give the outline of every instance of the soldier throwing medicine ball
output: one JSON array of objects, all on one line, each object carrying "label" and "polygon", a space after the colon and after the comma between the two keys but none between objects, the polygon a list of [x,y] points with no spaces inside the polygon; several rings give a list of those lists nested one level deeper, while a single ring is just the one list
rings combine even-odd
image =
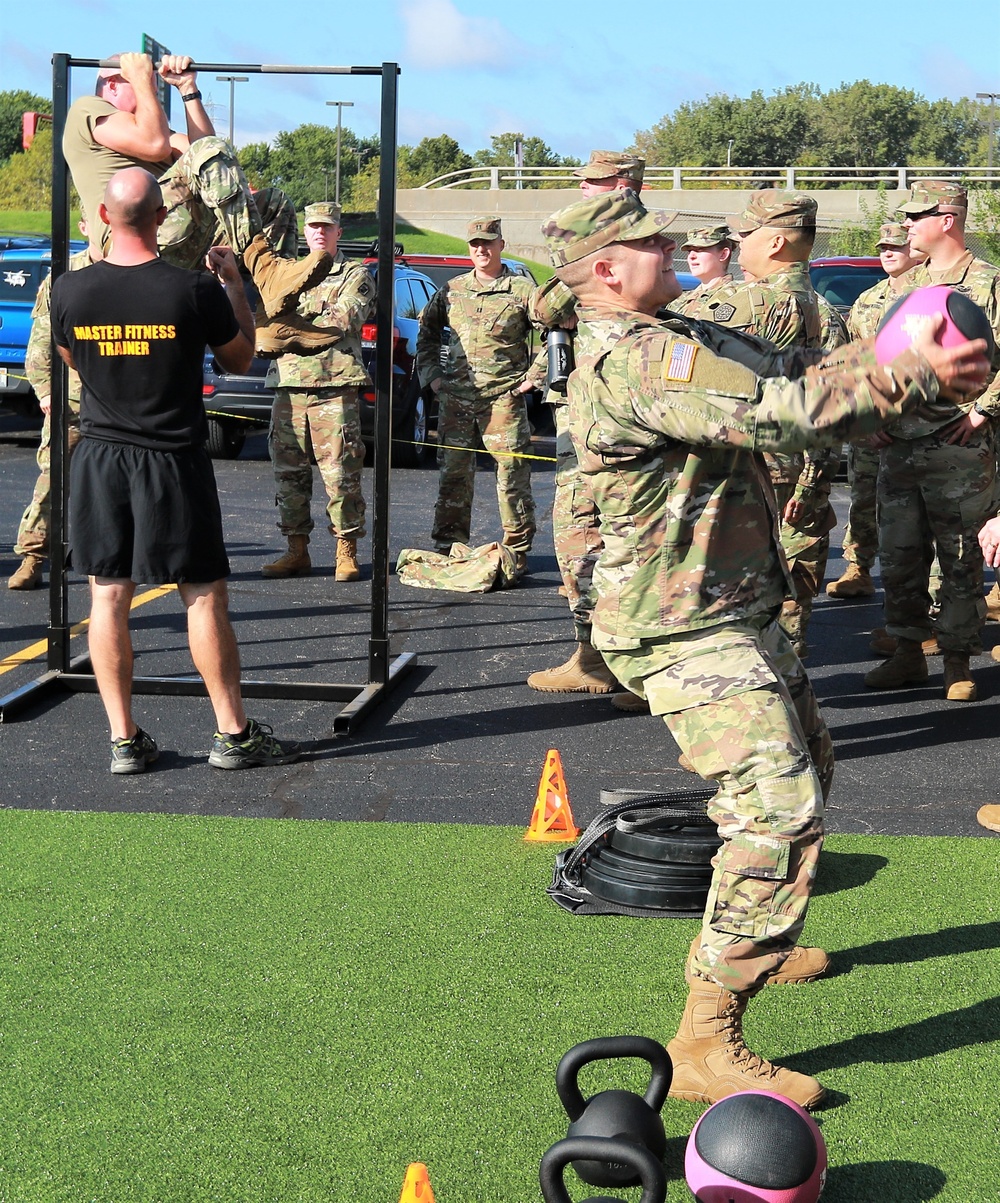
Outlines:
[{"label": "soldier throwing medicine ball", "polygon": [[261,570],[269,578],[304,575],[310,573],[309,535],[314,525],[310,512],[313,478],[311,453],[315,456],[329,499],[327,510],[330,534],[337,540],[335,579],[341,583],[360,579],[356,540],[365,535],[365,504],[360,486],[364,455],[359,412],[359,387],[371,382],[362,360],[360,333],[375,299],[375,286],[371,275],[361,262],[348,262],[338,249],[341,209],[336,203],[318,202],[305,208],[305,239],[310,252],[322,251],[334,257],[329,276],[299,297],[296,314],[314,328],[337,335],[334,344],[313,354],[280,352],[268,372],[267,383],[276,387],[269,440],[275,476],[279,528],[288,541],[288,551]]},{"label": "soldier throwing medicine ball", "polygon": [[822,361],[819,351],[777,352],[755,339],[677,317],[657,321],[655,313],[680,294],[670,263],[675,244],[661,232],[673,217],[648,211],[628,193],[602,196],[570,206],[551,217],[542,229],[558,274],[579,298],[576,370],[570,379],[572,430],[582,470],[592,476],[605,547],[595,572],[594,642],[623,685],[646,697],[701,776],[719,785],[710,809],[722,836],[701,933],[688,960],[689,996],[679,1032],[669,1047],[674,1069],[672,1096],[710,1103],[742,1089],[764,1088],[811,1107],[825,1095],[816,1079],[771,1064],[745,1047],[740,1020],[749,1001],[767,982],[809,980],[825,971],[823,951],[798,948],[823,833],[823,806],[834,768],[830,739],[806,675],[776,620],[790,587],[774,528],[773,499],[757,453],[764,450],[797,451],[864,435],[949,386],[957,393],[977,388],[988,370],[982,342],[944,351],[929,334],[885,369],[877,366],[871,343],[857,344]]}]

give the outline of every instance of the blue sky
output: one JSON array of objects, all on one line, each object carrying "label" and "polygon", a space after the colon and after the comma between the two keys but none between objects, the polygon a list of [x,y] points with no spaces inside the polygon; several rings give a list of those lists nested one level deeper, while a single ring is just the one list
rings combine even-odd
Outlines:
[{"label": "blue sky", "polygon": [[[154,9],[128,0],[5,0],[0,17],[0,88],[50,92],[52,52],[95,58],[123,49],[137,49],[143,31],[175,51],[205,62],[373,65],[389,60],[400,63],[400,140],[412,144],[427,136],[449,133],[469,152],[488,145],[491,135],[513,130],[540,137],[559,153],[585,158],[591,147],[622,147],[678,105],[719,91],[743,97],[757,87],[766,92],[807,79],[825,89],[860,78],[911,88],[931,99],[1000,90],[1000,52],[996,0],[964,0],[960,8],[928,0],[891,5],[884,0],[842,0],[836,5],[778,1],[756,6],[721,0],[707,8],[646,3],[624,6],[616,24],[614,6],[590,1],[371,0],[282,5],[271,0],[173,0]],[[256,76],[236,87],[236,143],[271,139],[276,132],[305,122],[336,123],[326,100],[354,101],[354,108],[344,110],[344,123],[361,135],[378,132],[378,80],[359,77]],[[227,133],[229,86],[206,75],[200,86],[214,102],[217,127]],[[93,87],[91,71],[73,71],[74,95]]]}]

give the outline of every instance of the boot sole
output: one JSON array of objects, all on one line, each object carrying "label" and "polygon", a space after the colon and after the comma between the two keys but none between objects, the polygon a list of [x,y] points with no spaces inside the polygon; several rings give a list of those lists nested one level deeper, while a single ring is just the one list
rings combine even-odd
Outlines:
[{"label": "boot sole", "polygon": [[[695,1090],[675,1090],[672,1085],[667,1093],[669,1098],[684,1101],[711,1105],[732,1094],[751,1089],[768,1090],[781,1095],[786,1098],[792,1097],[779,1090],[775,1090],[773,1085],[769,1087],[761,1085],[755,1087],[747,1084],[725,1094],[721,1094],[716,1097],[703,1091]],[[827,1096],[827,1090],[820,1086],[819,1091],[807,1097],[805,1101],[798,1099],[791,1099],[806,1110],[811,1109],[822,1103]]]},{"label": "boot sole", "polygon": [[888,683],[871,683],[867,679],[863,682],[868,689],[879,690],[890,691],[895,689],[912,687],[926,684],[929,679],[929,675],[914,677],[903,680],[899,680]]},{"label": "boot sole", "polygon": [[285,570],[274,572],[262,567],[261,576],[267,579],[284,579],[301,576],[311,575],[312,568],[310,566],[306,568],[285,571]]},{"label": "boot sole", "polygon": [[549,693],[585,693],[595,695],[603,695],[612,693],[616,691],[617,686],[588,686],[584,685],[576,686],[549,686],[532,683],[530,679],[526,682],[534,691]]}]

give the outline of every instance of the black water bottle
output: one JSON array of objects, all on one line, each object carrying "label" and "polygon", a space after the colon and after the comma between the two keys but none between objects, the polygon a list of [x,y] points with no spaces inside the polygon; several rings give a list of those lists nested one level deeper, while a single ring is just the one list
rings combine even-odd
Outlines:
[{"label": "black water bottle", "polygon": [[550,390],[565,395],[568,378],[574,367],[573,342],[571,333],[563,329],[553,329],[547,333],[548,364],[547,385]]}]

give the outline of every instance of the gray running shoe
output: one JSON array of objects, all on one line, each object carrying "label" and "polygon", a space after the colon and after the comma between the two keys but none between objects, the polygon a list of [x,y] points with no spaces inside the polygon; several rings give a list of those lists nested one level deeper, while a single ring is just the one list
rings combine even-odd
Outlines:
[{"label": "gray running shoe", "polygon": [[273,737],[272,728],[250,719],[248,723],[248,733],[245,739],[239,740],[237,735],[216,732],[208,761],[211,766],[221,769],[241,769],[261,766],[282,765],[295,762],[301,756],[301,747],[297,744],[283,744]]},{"label": "gray running shoe", "polygon": [[157,759],[159,752],[155,741],[139,727],[132,739],[117,739],[113,741],[110,771],[114,774],[131,774],[144,772],[149,764]]}]

